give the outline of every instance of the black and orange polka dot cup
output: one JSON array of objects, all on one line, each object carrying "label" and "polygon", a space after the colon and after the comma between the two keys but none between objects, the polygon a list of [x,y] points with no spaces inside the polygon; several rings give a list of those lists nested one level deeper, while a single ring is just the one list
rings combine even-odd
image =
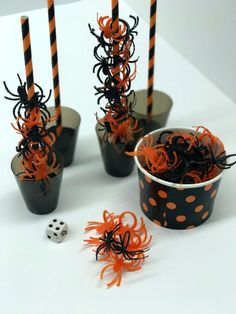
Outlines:
[{"label": "black and orange polka dot cup", "polygon": [[[212,213],[215,199],[218,190],[222,175],[220,172],[217,176],[210,180],[202,183],[190,184],[179,184],[166,181],[157,178],[146,171],[142,166],[140,162],[140,157],[134,156],[135,162],[138,168],[139,183],[140,191],[140,206],[145,215],[156,224],[171,229],[190,229],[200,225],[208,219]],[[182,131],[193,132],[193,129],[177,128],[163,128],[149,133],[154,137],[154,141],[162,131]],[[137,151],[143,139],[141,139],[136,146],[135,151]]]}]

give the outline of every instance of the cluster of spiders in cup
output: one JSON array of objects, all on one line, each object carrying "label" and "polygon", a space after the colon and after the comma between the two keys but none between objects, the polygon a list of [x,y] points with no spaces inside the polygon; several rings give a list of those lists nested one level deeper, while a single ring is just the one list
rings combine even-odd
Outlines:
[{"label": "cluster of spiders in cup", "polygon": [[53,118],[48,110],[46,105],[51,95],[51,89],[47,98],[38,84],[34,84],[37,89],[32,98],[29,99],[26,87],[26,83],[22,83],[20,76],[18,75],[19,82],[20,84],[17,89],[17,93],[11,92],[4,80],[4,86],[9,96],[5,96],[5,99],[16,102],[13,108],[13,115],[16,120],[15,125],[12,124],[13,127],[22,137],[17,146],[16,149],[19,158],[21,158],[21,167],[22,171],[18,174],[19,179],[37,180],[39,181],[48,179],[57,172],[60,166],[57,161],[56,154],[53,152],[52,147],[56,140],[56,138],[54,134],[46,129],[47,123],[53,121]]},{"label": "cluster of spiders in cup", "polygon": [[135,94],[131,87],[131,81],[136,77],[136,61],[133,57],[135,52],[134,37],[137,33],[135,29],[138,25],[139,19],[132,16],[129,17],[134,21],[132,27],[124,20],[120,18],[118,30],[112,22],[112,18],[106,16],[98,18],[98,22],[100,35],[97,35],[94,29],[89,24],[90,32],[97,38],[98,44],[94,49],[94,55],[98,63],[93,67],[93,72],[97,74],[98,79],[102,86],[95,88],[98,98],[97,102],[100,106],[102,101],[106,101],[105,108],[100,108],[104,114],[104,118],[100,118],[96,115],[99,126],[99,131],[103,132],[103,139],[112,143],[127,143],[134,139],[134,134],[140,131],[138,122],[132,115],[135,102]]},{"label": "cluster of spiders in cup", "polygon": [[134,213],[129,211],[124,212],[119,215],[116,215],[105,210],[103,213],[103,222],[90,221],[84,231],[96,231],[96,237],[91,237],[84,242],[91,246],[96,247],[96,260],[107,263],[103,267],[100,274],[100,278],[103,280],[105,273],[108,269],[112,270],[115,274],[114,278],[106,285],[109,288],[116,284],[118,287],[121,283],[123,271],[127,271],[127,272],[140,270],[144,261],[148,256],[144,254],[149,250],[149,247],[152,237],[148,236],[145,224],[142,217],[139,225],[137,219]]},{"label": "cluster of spiders in cup", "polygon": [[136,151],[132,152],[126,152],[127,155],[138,157],[143,167],[151,174],[156,177],[169,182],[188,184],[201,183],[214,178],[223,170],[231,168],[236,162],[236,161],[229,162],[229,158],[236,156],[236,154],[226,155],[223,143],[219,139],[219,138],[212,134],[210,130],[202,126],[197,126],[195,132],[181,131],[165,131],[161,133],[155,138],[150,134],[144,137],[142,142]]}]

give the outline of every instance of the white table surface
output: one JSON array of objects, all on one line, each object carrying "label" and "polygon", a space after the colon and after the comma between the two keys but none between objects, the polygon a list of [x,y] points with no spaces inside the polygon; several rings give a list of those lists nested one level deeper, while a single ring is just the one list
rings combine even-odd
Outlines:
[{"label": "white table surface", "polygon": [[[205,224],[193,230],[181,231],[170,230],[158,227],[145,218],[148,231],[154,236],[149,257],[140,272],[124,274],[121,287],[106,288],[106,279],[100,282],[99,275],[102,264],[96,262],[94,253],[89,249],[83,249],[83,239],[87,238],[83,231],[88,220],[100,220],[104,209],[120,213],[125,210],[131,210],[141,217],[136,170],[129,177],[121,179],[108,176],[104,170],[94,129],[97,106],[93,88],[97,81],[96,77],[92,72],[92,67],[95,62],[92,51],[96,41],[89,33],[87,25],[89,21],[95,28],[97,11],[102,15],[110,14],[110,0],[94,1],[90,0],[56,7],[62,102],[66,105],[76,109],[81,114],[82,119],[74,164],[65,170],[59,204],[55,212],[44,216],[38,216],[30,213],[25,206],[9,166],[11,159],[15,153],[15,147],[19,138],[11,128],[12,116],[12,103],[3,100],[5,93],[1,83],[0,88],[1,105],[0,126],[0,169],[1,175],[0,204],[0,234],[1,242],[0,265],[0,313],[5,314],[109,314],[123,313],[132,314],[156,313],[163,314],[236,314],[236,227],[235,183],[236,167],[225,172],[212,216]],[[236,152],[236,105],[163,39],[159,36],[156,54],[157,59],[156,87],[170,94],[175,102],[167,126],[182,126],[205,125],[221,138],[230,154]],[[17,88],[17,71],[24,79],[24,69],[19,14],[0,18],[0,75],[1,81],[6,80],[11,91]],[[42,85],[45,91],[52,87],[47,18],[47,10],[29,11],[31,31],[35,81]],[[148,26],[140,20],[136,54],[140,56],[138,64],[138,76],[133,85],[134,89],[146,88],[147,62]],[[48,240],[45,235],[45,227],[51,217],[58,217],[65,220],[69,226],[69,234],[63,243],[57,244]],[[126,18],[132,11],[124,2],[120,0],[120,10],[122,17]]]}]

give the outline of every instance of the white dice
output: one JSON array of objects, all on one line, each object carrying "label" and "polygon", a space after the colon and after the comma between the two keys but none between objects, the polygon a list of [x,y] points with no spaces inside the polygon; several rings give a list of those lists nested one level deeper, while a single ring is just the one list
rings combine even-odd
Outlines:
[{"label": "white dice", "polygon": [[46,233],[47,237],[53,241],[58,243],[62,242],[66,235],[68,231],[68,227],[66,223],[59,219],[55,218],[51,220],[50,220],[48,224],[46,229]]}]

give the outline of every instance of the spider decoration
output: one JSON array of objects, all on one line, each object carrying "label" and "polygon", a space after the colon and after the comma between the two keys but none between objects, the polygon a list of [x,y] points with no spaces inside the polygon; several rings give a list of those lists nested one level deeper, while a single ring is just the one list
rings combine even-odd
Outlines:
[{"label": "spider decoration", "polygon": [[41,181],[41,186],[43,190],[44,190],[51,185],[49,184],[45,184],[45,181],[47,181],[57,173],[60,168],[60,165],[57,160],[56,155],[53,151],[49,151],[47,155],[42,156],[42,155],[39,151],[37,155],[31,155],[29,160],[27,162],[26,159],[22,159],[22,164],[24,171],[24,172],[17,174],[20,179],[34,180]]},{"label": "spider decoration", "polygon": [[23,126],[19,131],[22,134],[23,138],[19,143],[16,149],[20,156],[22,155],[27,161],[29,157],[30,156],[38,152],[39,151],[43,153],[43,155],[47,155],[47,154],[50,150],[56,139],[54,134],[51,132],[49,133],[46,129],[44,124],[43,126],[35,125],[31,127],[33,128],[28,129]]},{"label": "spider decoration", "polygon": [[105,109],[101,108],[102,111],[104,112],[105,116],[103,119],[99,119],[97,113],[96,115],[96,119],[98,123],[99,126],[98,131],[103,132],[103,138],[106,142],[108,140],[112,132],[112,129],[110,123],[107,118],[108,117],[107,115],[107,111]]},{"label": "spider decoration", "polygon": [[121,283],[122,279],[122,273],[125,272],[134,272],[142,269],[142,260],[128,261],[117,256],[113,256],[115,257],[106,257],[101,259],[101,261],[106,262],[106,264],[102,269],[100,275],[100,279],[102,280],[107,270],[113,271],[115,275],[113,279],[109,282],[107,284],[107,288],[110,288],[115,285],[119,287]]},{"label": "spider decoration", "polygon": [[107,42],[102,35],[97,35],[94,28],[92,28],[90,24],[88,24],[90,32],[97,40],[99,44],[99,46],[101,46],[104,50],[105,52],[109,53],[111,52],[113,47],[112,44]]},{"label": "spider decoration", "polygon": [[114,84],[114,86],[110,86],[107,84],[106,84],[102,87],[98,87],[94,86],[95,90],[98,91],[94,94],[99,96],[97,100],[98,105],[100,105],[100,102],[103,97],[106,98],[110,105],[111,103],[112,105],[112,106],[120,103],[121,92],[120,91]]},{"label": "spider decoration", "polygon": [[131,28],[130,25],[124,20],[121,21],[126,25],[127,29],[127,31],[126,35],[129,41],[131,41],[133,44],[134,36],[138,36],[138,32],[134,29],[136,29],[139,23],[139,17],[136,17],[131,15],[129,16],[133,21],[133,25]]},{"label": "spider decoration", "polygon": [[[222,170],[229,169],[236,164],[236,161],[228,162],[229,158],[236,157],[236,154],[226,155],[225,152],[223,143],[206,128],[200,127],[196,129],[203,128],[203,133],[198,133],[172,132],[170,131],[161,133],[158,137],[155,144],[152,135],[145,137],[138,150],[134,152],[127,152],[126,154],[130,156],[138,156],[144,168],[150,173],[158,178],[171,182],[188,184],[204,182],[213,178],[219,174]],[[160,149],[162,152],[162,157],[160,154]]]},{"label": "spider decoration", "polygon": [[102,127],[97,130],[104,132],[103,133],[103,139],[112,143],[121,143],[119,144],[127,143],[133,140],[134,139],[134,135],[142,130],[139,126],[139,125],[138,121],[131,116],[127,115],[127,112],[124,112],[124,116],[120,115],[120,112],[115,116],[113,111],[111,109],[107,110],[108,111],[102,109],[104,113],[106,113],[104,117],[100,119],[97,117],[98,125]]},{"label": "spider decoration", "polygon": [[117,224],[119,225],[115,226],[113,230],[107,231],[107,230],[105,231],[103,236],[99,238],[102,243],[97,247],[96,254],[96,260],[98,260],[98,255],[101,254],[103,255],[108,253],[110,250],[114,250],[114,246],[116,242],[114,236],[119,229],[120,229],[121,225],[122,224]]},{"label": "spider decoration", "polygon": [[[98,41],[98,45],[94,49],[94,55],[97,61],[93,68],[93,72],[96,72],[98,79],[102,86],[94,87],[96,91],[95,95],[98,96],[97,101],[98,106],[104,101],[106,101],[104,112],[105,116],[103,120],[101,119],[99,123],[101,127],[100,129],[104,130],[104,140],[107,141],[113,137],[112,143],[115,143],[116,138],[120,142],[127,142],[127,140],[133,138],[129,132],[136,131],[136,127],[132,129],[132,124],[136,125],[132,116],[133,111],[133,107],[135,104],[135,96],[133,96],[133,104],[129,98],[136,94],[131,89],[131,81],[135,78],[136,72],[136,60],[131,60],[135,52],[134,37],[137,33],[136,28],[139,22],[139,19],[132,16],[129,17],[133,20],[133,25],[131,26],[123,19],[119,19],[119,26],[118,30],[114,30],[112,23],[112,18],[105,16],[97,19],[100,31],[100,35],[97,35],[94,29],[89,25],[90,32],[95,36]],[[111,109],[112,112],[107,119],[106,116]],[[129,122],[131,123],[131,128],[125,125]],[[118,132],[118,133],[122,134],[118,136],[114,135]],[[124,134],[125,129],[129,134]],[[125,138],[120,139],[121,135]],[[119,127],[116,123],[121,124]]]},{"label": "spider decoration", "polygon": [[[19,84],[16,94],[10,91],[5,81],[4,82],[4,86],[10,97],[5,96],[5,99],[17,102],[16,103],[13,109],[13,113],[16,123],[13,127],[22,137],[17,146],[16,150],[20,159],[21,168],[24,170],[17,174],[19,179],[23,179],[41,181],[47,180],[57,172],[61,165],[58,163],[56,154],[53,152],[52,147],[56,140],[56,135],[46,129],[47,123],[53,119],[50,114],[46,106],[46,104],[51,95],[51,89],[47,98],[45,96],[42,89],[38,84],[34,84],[37,90],[31,100],[29,98],[27,92],[26,83],[23,83],[18,73]],[[48,184],[41,184],[46,188]]]},{"label": "spider decoration", "polygon": [[118,143],[122,144],[127,143],[134,140],[134,135],[142,130],[143,129],[139,128],[138,120],[137,120],[132,117],[126,117],[125,115],[124,119],[121,119],[121,123],[120,121],[118,124],[116,120],[113,124],[110,124],[113,136],[112,139],[112,143]]},{"label": "spider decoration", "polygon": [[96,100],[99,106],[101,101],[104,97],[107,101],[106,108],[108,109],[110,108],[117,112],[122,111],[122,115],[124,111],[123,109],[125,109],[125,111],[130,112],[130,107],[131,107],[135,106],[129,100],[130,95],[135,95],[134,91],[130,90],[131,84],[130,79],[125,85],[121,87],[120,86],[116,84],[117,80],[113,77],[107,77],[104,83],[103,87],[94,87],[96,91],[97,91],[95,95],[99,95],[98,99]]},{"label": "spider decoration", "polygon": [[96,36],[100,38],[108,44],[112,44],[113,47],[113,42],[117,43],[116,44],[124,42],[126,38],[126,26],[123,20],[121,19],[119,19],[119,25],[118,29],[114,29],[113,27],[112,18],[110,18],[109,16],[105,16],[103,17],[97,18],[98,25],[101,32],[99,37],[98,35]]},{"label": "spider decoration", "polygon": [[105,231],[103,236],[100,238],[101,244],[97,247],[96,254],[96,260],[98,260],[98,256],[99,254],[104,255],[108,254],[111,251],[117,255],[123,255],[123,257],[127,260],[137,260],[146,258],[147,256],[144,255],[145,252],[149,250],[149,248],[145,249],[133,250],[129,250],[128,248],[130,244],[131,236],[131,235],[130,231],[126,231],[123,235],[121,234],[118,235],[118,239],[116,233],[121,228],[121,224],[118,224],[114,229],[109,231]]},{"label": "spider decoration", "polygon": [[8,100],[15,101],[17,102],[13,108],[13,114],[15,119],[17,119],[17,117],[21,117],[28,118],[30,114],[30,113],[34,108],[38,108],[39,109],[41,114],[44,119],[49,120],[51,116],[50,113],[47,108],[46,104],[51,96],[51,91],[50,89],[48,97],[44,101],[45,96],[42,89],[39,85],[35,83],[34,85],[38,88],[38,90],[34,95],[32,99],[28,99],[28,96],[26,88],[26,82],[23,84],[19,74],[17,74],[19,81],[20,84],[17,89],[17,94],[15,94],[9,90],[9,89],[5,81],[3,83],[6,90],[11,97],[5,96],[4,98]]},{"label": "spider decoration", "polygon": [[98,54],[98,50],[101,46],[99,45],[94,48],[94,55],[98,63],[95,64],[93,68],[93,72],[94,74],[97,70],[97,76],[100,82],[103,84],[104,80],[103,82],[102,76],[108,76],[110,79],[112,76],[112,69],[116,68],[119,64],[122,68],[122,65],[124,65],[125,61],[121,56],[116,56],[116,58],[114,58],[109,55],[103,56]]},{"label": "spider decoration", "polygon": [[126,231],[122,236],[120,233],[119,238],[119,240],[114,240],[111,246],[112,251],[116,254],[119,255],[123,255],[123,257],[127,260],[138,260],[143,259],[149,257],[143,254],[149,250],[149,248],[136,250],[129,250],[130,241],[131,239],[131,235],[130,231]]},{"label": "spider decoration", "polygon": [[[113,271],[114,277],[107,285],[110,289],[115,283],[118,287],[121,282],[123,272],[133,272],[141,269],[141,266],[148,256],[144,254],[149,250],[152,237],[148,236],[145,224],[142,217],[139,225],[136,215],[130,211],[126,211],[118,215],[116,215],[105,210],[103,213],[103,222],[92,221],[88,222],[88,225],[85,229],[85,231],[94,231],[99,235],[96,237],[91,237],[84,241],[88,244],[96,248],[96,261],[107,263],[103,267],[100,274],[100,278],[103,280],[105,273],[108,269]],[[129,223],[125,223],[128,219]]]}]

